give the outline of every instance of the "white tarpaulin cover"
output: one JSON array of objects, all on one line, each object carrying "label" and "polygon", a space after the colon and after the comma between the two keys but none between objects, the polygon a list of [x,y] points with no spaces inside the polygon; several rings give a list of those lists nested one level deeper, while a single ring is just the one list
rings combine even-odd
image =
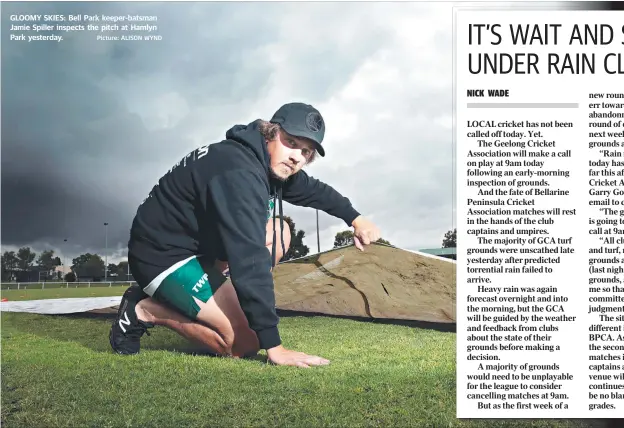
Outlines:
[{"label": "white tarpaulin cover", "polygon": [[79,313],[97,309],[106,308],[119,305],[121,300],[121,296],[113,297],[101,297],[79,298],[45,299],[40,300],[18,301],[0,302],[1,311],[12,312],[24,312],[42,314],[56,314]]}]

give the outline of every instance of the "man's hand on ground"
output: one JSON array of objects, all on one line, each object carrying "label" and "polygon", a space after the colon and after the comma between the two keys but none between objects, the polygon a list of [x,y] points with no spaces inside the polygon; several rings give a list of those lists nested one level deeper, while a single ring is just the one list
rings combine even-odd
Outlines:
[{"label": "man's hand on ground", "polygon": [[321,357],[310,355],[300,352],[286,349],[281,345],[267,350],[269,362],[278,365],[285,365],[306,368],[313,366],[328,365],[330,361]]},{"label": "man's hand on ground", "polygon": [[364,245],[367,245],[380,239],[381,237],[380,231],[378,227],[373,223],[367,219],[362,216],[359,216],[351,223],[354,228],[354,241],[355,245],[359,250],[364,251]]}]

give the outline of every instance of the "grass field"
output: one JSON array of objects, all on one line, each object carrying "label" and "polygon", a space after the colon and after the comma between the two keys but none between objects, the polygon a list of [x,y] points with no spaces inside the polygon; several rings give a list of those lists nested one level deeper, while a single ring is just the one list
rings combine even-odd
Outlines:
[{"label": "grass field", "polygon": [[116,285],[111,287],[56,288],[42,289],[10,290],[2,290],[0,293],[0,298],[6,298],[10,301],[49,299],[75,297],[98,297],[121,296],[127,288],[127,285]]},{"label": "grass field", "polygon": [[[65,427],[266,426],[279,427],[354,426],[404,427],[562,427],[591,426],[580,421],[526,420],[456,420],[455,415],[455,334],[403,326],[325,317],[282,317],[281,332],[285,344],[295,349],[324,356],[333,362],[329,366],[310,369],[300,369],[267,365],[263,354],[251,361],[219,358],[200,353],[185,341],[167,329],[155,327],[142,341],[143,350],[139,356],[124,357],[111,354],[107,336],[112,318],[79,316],[51,316],[17,313],[2,313],[2,425],[9,427]],[[63,297],[85,297],[84,289],[70,289]]]}]

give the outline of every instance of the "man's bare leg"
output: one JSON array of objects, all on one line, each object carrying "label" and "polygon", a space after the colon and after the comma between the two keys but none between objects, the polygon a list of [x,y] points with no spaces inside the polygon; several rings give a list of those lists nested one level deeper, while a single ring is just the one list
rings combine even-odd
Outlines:
[{"label": "man's bare leg", "polygon": [[188,340],[209,348],[213,352],[222,353],[218,351],[225,350],[227,346],[222,337],[213,330],[195,322],[176,311],[157,302],[149,297],[138,303],[135,309],[138,319],[152,324],[166,327],[176,332]]},{"label": "man's bare leg", "polygon": [[253,346],[250,334],[246,330],[250,327],[242,323],[247,321],[245,317],[235,316],[238,300],[232,300],[231,295],[234,291],[232,283],[228,280],[219,288],[212,298],[205,303],[195,299],[201,309],[198,315],[198,321],[194,321],[174,310],[160,303],[149,297],[139,302],[135,309],[139,320],[166,327],[176,332],[188,340],[198,344],[219,355],[234,355],[234,339],[240,337],[247,337],[245,344],[236,346],[236,356],[243,356],[257,352],[257,347]]},{"label": "man's bare leg", "polygon": [[[190,319],[170,308],[161,304],[149,297],[140,301],[135,308],[138,319],[147,322],[166,327],[176,332],[188,340],[205,346],[212,352],[222,355],[231,355],[237,357],[249,356],[259,352],[259,343],[255,332],[249,328],[248,321],[241,308],[232,283],[229,278],[206,303],[195,299],[200,308],[197,322]],[[273,226],[272,220],[267,223],[267,247],[270,253],[272,249]],[[277,239],[276,252],[276,259],[280,260],[283,256],[280,240],[279,222],[276,222]],[[287,252],[290,245],[290,229],[285,222],[284,239],[284,245]],[[216,265],[222,272],[227,266],[221,262]]]}]

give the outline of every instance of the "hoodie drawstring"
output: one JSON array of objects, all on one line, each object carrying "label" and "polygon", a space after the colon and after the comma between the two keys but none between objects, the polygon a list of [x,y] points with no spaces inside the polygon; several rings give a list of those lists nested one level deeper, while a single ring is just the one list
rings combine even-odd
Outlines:
[{"label": "hoodie drawstring", "polygon": [[283,216],[282,195],[282,187],[280,186],[278,191],[279,209],[280,220],[281,244],[283,255],[284,258],[286,254],[286,253],[284,241],[284,223]]},{"label": "hoodie drawstring", "polygon": [[275,197],[273,199],[274,203],[273,204],[273,211],[272,215],[273,221],[273,229],[272,250],[272,267],[276,267],[276,256],[275,252],[276,248],[276,231],[275,227],[276,223],[275,210],[276,210]]},{"label": "hoodie drawstring", "polygon": [[276,214],[276,206],[278,202],[279,204],[280,228],[281,249],[282,247],[283,257],[284,257],[286,252],[285,247],[283,236],[284,236],[284,224],[283,215],[282,194],[282,190],[281,186],[277,188],[273,187],[276,192],[274,197],[273,212],[273,228],[272,251],[272,267],[275,267],[277,263],[276,256]]}]

